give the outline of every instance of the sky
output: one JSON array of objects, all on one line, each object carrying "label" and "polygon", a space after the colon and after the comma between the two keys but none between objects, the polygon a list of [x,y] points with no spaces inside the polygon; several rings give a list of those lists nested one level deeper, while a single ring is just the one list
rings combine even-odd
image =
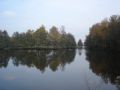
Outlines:
[{"label": "sky", "polygon": [[38,28],[42,25],[44,25],[48,31],[52,26],[57,26],[59,29],[62,25],[63,26],[65,27],[65,31],[68,32],[72,33],[75,37],[77,41],[81,38],[83,40],[85,40],[86,34],[87,36],[89,32],[89,28],[94,24],[98,22],[99,22],[105,18],[108,18],[113,15],[120,15],[120,0],[0,0],[0,29],[3,30],[7,30],[10,36],[11,35],[16,31],[21,32],[25,32],[29,29],[33,29],[34,30]]}]

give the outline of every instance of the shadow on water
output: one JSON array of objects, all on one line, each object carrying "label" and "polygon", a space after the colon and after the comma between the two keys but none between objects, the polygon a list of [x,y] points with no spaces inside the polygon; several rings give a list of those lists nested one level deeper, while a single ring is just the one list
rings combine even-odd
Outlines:
[{"label": "shadow on water", "polygon": [[66,64],[71,64],[69,63],[73,62],[75,55],[76,51],[74,50],[58,50],[60,51],[56,50],[51,51],[47,50],[34,50],[30,51],[32,50],[25,51],[27,50],[23,51],[25,50],[20,50],[16,51],[0,51],[0,68],[5,67],[7,67],[9,60],[12,60],[12,63],[16,66],[23,65],[29,67],[34,67],[38,69],[42,72],[44,72],[47,67],[49,67],[52,71],[56,71],[60,66],[63,71]]},{"label": "shadow on water", "polygon": [[116,53],[103,51],[93,51],[87,50],[86,53],[86,60],[88,60],[90,65],[89,67],[92,71],[92,72],[101,77],[103,78],[101,79],[103,79],[105,83],[111,83],[117,85],[117,88],[120,89],[120,53]]}]

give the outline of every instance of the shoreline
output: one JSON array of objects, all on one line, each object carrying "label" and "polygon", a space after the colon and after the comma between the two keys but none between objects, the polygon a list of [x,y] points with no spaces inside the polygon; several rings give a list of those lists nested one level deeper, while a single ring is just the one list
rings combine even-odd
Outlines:
[{"label": "shoreline", "polygon": [[80,49],[77,47],[67,47],[63,48],[57,47],[36,47],[32,48],[0,48],[0,50],[62,50],[65,49],[63,50],[76,49]]}]

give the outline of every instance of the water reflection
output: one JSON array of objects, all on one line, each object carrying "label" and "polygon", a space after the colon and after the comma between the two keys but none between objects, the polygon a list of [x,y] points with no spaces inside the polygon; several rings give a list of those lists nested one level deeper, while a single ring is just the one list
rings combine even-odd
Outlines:
[{"label": "water reflection", "polygon": [[86,53],[86,58],[89,62],[90,66],[89,66],[93,73],[94,73],[99,76],[101,76],[105,83],[111,83],[117,85],[117,88],[120,89],[120,53],[107,52],[103,51],[105,52],[99,51],[93,51],[87,50]]},{"label": "water reflection", "polygon": [[120,54],[118,53],[107,52],[97,51],[88,51],[90,50],[85,51],[84,49],[80,50],[54,50],[50,51],[46,50],[42,50],[36,51],[37,50],[27,51],[0,51],[0,90],[20,90],[18,89],[27,90],[40,90],[38,89],[45,90],[81,90],[79,89],[86,90],[120,90],[120,63],[119,58],[120,60]]},{"label": "water reflection", "polygon": [[4,52],[5,51],[0,51],[0,68],[4,67],[5,69],[7,67],[10,57],[10,55],[8,51]]},{"label": "water reflection", "polygon": [[68,64],[69,64],[74,60],[75,54],[76,53],[75,50],[58,50],[60,51],[56,50],[57,51],[53,50],[55,51],[42,50],[38,51],[34,50],[36,51],[0,51],[0,68],[3,67],[7,67],[8,63],[10,59],[10,57],[12,61],[15,66],[24,65],[26,65],[28,67],[34,67],[38,69],[42,72],[44,72],[47,67],[49,67],[52,71],[56,71],[60,66],[62,71],[63,70],[64,70],[65,65]]}]

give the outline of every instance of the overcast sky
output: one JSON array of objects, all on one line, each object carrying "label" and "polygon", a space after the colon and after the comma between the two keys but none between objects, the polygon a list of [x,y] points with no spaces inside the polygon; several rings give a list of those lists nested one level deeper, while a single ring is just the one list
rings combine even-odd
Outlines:
[{"label": "overcast sky", "polygon": [[15,31],[24,32],[28,30],[29,29],[34,29],[38,28],[42,25],[45,25],[47,28],[48,29],[52,26],[54,25],[58,27],[62,26],[63,25],[65,26],[66,32],[69,32],[73,34],[77,40],[80,38],[84,40],[89,31],[89,27],[95,23],[98,22],[107,17],[109,17],[112,15],[119,15],[120,13],[120,0],[0,0],[0,29],[6,29],[11,36]]}]

